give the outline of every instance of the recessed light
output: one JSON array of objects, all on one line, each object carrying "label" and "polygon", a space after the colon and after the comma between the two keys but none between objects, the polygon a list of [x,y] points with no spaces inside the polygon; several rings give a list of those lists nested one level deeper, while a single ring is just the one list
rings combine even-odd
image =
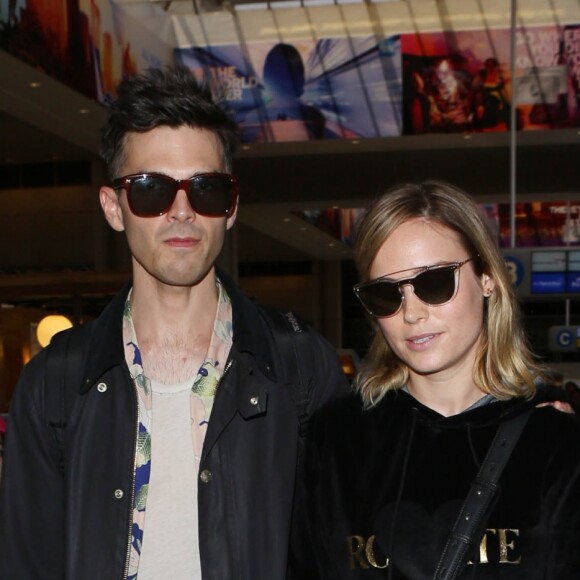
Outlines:
[{"label": "recessed light", "polygon": [[356,140],[352,140],[351,143],[354,145],[358,145],[360,142],[361,141],[354,139]]},{"label": "recessed light", "polygon": [[250,146],[248,145],[243,145],[242,148],[242,150],[250,150]]},{"label": "recessed light", "polygon": [[472,137],[472,135],[470,134],[464,134],[464,139],[466,140],[470,140]]},{"label": "recessed light", "polygon": [[334,247],[335,245],[335,243],[331,242],[329,243],[328,244],[329,247]]},{"label": "recessed light", "polygon": [[79,113],[85,115],[83,114],[87,114],[91,111],[89,109],[83,108],[79,110]]},{"label": "recessed light", "polygon": [[41,87],[41,83],[36,81],[29,83],[30,88],[36,89],[37,88]]},{"label": "recessed light", "polygon": [[291,218],[287,217],[283,218],[283,221],[286,222],[290,222],[291,220]]}]

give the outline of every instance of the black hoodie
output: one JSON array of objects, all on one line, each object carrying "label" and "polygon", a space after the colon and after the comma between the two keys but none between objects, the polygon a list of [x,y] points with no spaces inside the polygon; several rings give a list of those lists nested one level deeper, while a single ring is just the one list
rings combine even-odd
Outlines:
[{"label": "black hoodie", "polygon": [[[365,411],[357,395],[333,402],[314,415],[309,436],[303,481],[306,497],[296,521],[294,553],[301,579],[348,579],[431,580],[440,556],[463,501],[500,423],[545,400],[563,399],[563,391],[541,387],[533,400],[517,399],[493,402],[447,418],[428,408],[402,390],[389,392],[375,408]],[[480,541],[460,579],[578,580],[580,576],[580,423],[576,417],[547,407],[534,410],[500,479],[500,488]]]}]

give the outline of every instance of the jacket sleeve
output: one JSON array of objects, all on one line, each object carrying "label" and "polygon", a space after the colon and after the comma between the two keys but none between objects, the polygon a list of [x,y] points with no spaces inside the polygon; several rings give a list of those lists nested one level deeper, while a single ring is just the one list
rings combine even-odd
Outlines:
[{"label": "jacket sleeve", "polygon": [[11,580],[22,578],[62,579],[64,575],[64,481],[59,466],[60,448],[56,441],[54,432],[46,420],[45,405],[49,385],[45,381],[45,370],[46,352],[42,351],[23,370],[14,393],[9,413],[2,478],[0,488],[0,580]]}]

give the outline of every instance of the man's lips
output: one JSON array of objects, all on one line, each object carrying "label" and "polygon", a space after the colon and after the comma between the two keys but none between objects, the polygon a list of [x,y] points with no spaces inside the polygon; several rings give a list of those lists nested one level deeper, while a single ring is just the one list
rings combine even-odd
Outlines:
[{"label": "man's lips", "polygon": [[172,247],[179,248],[189,248],[195,246],[199,241],[198,239],[191,237],[173,237],[165,240],[165,244],[166,244]]}]

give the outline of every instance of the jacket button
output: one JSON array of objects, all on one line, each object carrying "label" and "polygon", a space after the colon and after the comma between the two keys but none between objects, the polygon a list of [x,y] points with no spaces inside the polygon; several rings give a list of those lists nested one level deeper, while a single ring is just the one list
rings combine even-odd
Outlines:
[{"label": "jacket button", "polygon": [[203,483],[207,483],[211,482],[213,476],[210,470],[204,469],[206,470],[201,471],[200,476],[200,478]]},{"label": "jacket button", "polygon": [[124,495],[123,491],[120,489],[116,489],[114,493],[115,498],[118,499],[122,499]]},{"label": "jacket button", "polygon": [[107,390],[107,386],[106,383],[102,383],[102,382],[98,384],[97,387],[98,392],[103,393]]},{"label": "jacket button", "polygon": [[252,397],[250,400],[251,405],[255,406],[258,405],[259,401],[258,397]]}]

